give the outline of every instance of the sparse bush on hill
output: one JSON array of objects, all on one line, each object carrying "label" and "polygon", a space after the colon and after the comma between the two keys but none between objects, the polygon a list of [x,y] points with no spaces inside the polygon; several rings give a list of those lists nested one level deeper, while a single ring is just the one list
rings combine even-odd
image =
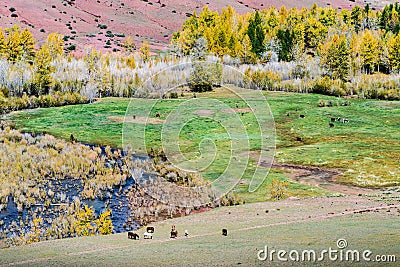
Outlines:
[{"label": "sparse bush on hill", "polygon": [[98,26],[97,27],[101,29],[106,29],[109,27],[105,24],[98,24]]}]

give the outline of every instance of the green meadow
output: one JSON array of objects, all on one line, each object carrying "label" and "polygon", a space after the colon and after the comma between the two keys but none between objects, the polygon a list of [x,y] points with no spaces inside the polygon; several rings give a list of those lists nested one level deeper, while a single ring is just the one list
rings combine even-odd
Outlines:
[{"label": "green meadow", "polygon": [[[276,129],[276,145],[275,162],[280,163],[314,166],[339,169],[342,173],[338,178],[339,182],[347,183],[363,187],[399,186],[400,140],[400,102],[348,99],[312,94],[301,94],[274,92],[262,92],[272,112]],[[23,131],[42,133],[48,133],[60,138],[69,139],[71,134],[80,142],[123,148],[123,132],[129,139],[135,152],[142,154],[150,149],[161,150],[163,123],[172,119],[168,117],[190,100],[192,94],[176,99],[164,99],[160,100],[142,99],[104,98],[90,104],[21,111],[12,113],[8,118],[14,120],[18,128]],[[237,152],[245,152],[252,151],[256,156],[262,147],[258,120],[261,113],[249,112],[244,101],[229,90],[222,88],[206,93],[198,94],[197,99],[212,99],[231,109],[239,108],[242,112],[231,115],[225,110],[222,115],[215,112],[211,115],[207,113],[207,106],[200,112],[198,106],[189,104],[189,109],[185,109],[191,118],[178,130],[179,150],[186,159],[194,160],[202,155],[212,154],[214,149],[218,151],[212,163],[202,172],[205,178],[212,181],[224,172],[230,161],[231,138],[228,127],[223,124],[232,125],[229,118],[240,121],[246,132],[249,145],[237,148]],[[247,164],[241,181],[234,189],[245,200],[251,202],[266,200],[267,186],[273,179],[289,180],[286,171],[272,168],[267,178],[254,194],[247,191],[249,180],[258,167],[256,159],[251,157]],[[303,196],[327,195],[331,193],[317,187],[291,182],[288,195]],[[331,118],[348,118],[348,124],[341,121],[331,122]],[[330,102],[331,106],[319,107],[320,100]],[[213,142],[215,146],[204,145],[204,140]],[[351,104],[347,106],[341,105],[347,101]],[[240,91],[245,95],[251,91]],[[186,118],[184,114],[174,115]]]}]

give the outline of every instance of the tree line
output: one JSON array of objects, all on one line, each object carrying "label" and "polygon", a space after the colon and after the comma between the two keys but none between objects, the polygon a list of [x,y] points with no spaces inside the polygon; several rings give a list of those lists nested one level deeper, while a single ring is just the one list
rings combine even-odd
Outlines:
[{"label": "tree line", "polygon": [[[227,83],[255,89],[318,93],[341,96],[354,94],[362,97],[395,100],[400,98],[400,63],[399,4],[392,4],[379,11],[371,10],[368,5],[362,8],[357,6],[350,10],[340,10],[314,5],[310,8],[277,9],[273,7],[251,13],[239,14],[230,6],[219,13],[205,6],[199,14],[194,13],[173,36],[171,43],[171,51],[151,57],[149,43],[143,42],[138,51],[130,36],[126,37],[122,52],[104,53],[88,46],[82,55],[76,55],[64,48],[64,37],[57,33],[50,33],[44,43],[38,48],[35,40],[29,30],[16,26],[0,30],[0,112],[6,112],[26,108],[45,107],[90,102],[103,96],[130,97],[168,97],[168,89],[186,84],[193,90],[202,91]],[[209,64],[195,63],[208,60]],[[232,68],[244,74],[239,76]],[[201,84],[208,79],[209,83]]]},{"label": "tree line", "polygon": [[351,10],[338,10],[331,7],[319,7],[315,4],[309,9],[305,8],[299,9],[295,8],[287,9],[284,5],[279,9],[272,7],[251,13],[239,14],[231,7],[224,9],[220,13],[210,10],[206,5],[200,14],[194,13],[173,36],[172,43],[178,52],[184,55],[189,55],[196,47],[198,40],[203,37],[207,42],[207,52],[220,56],[228,55],[234,58],[238,58],[243,63],[250,63],[274,61],[297,61],[306,56],[319,58],[326,72],[333,79],[349,80],[356,75],[378,72],[387,73],[400,71],[400,23],[399,16],[400,6],[396,3],[385,7],[382,11],[374,11],[367,4],[364,8],[356,6]]}]

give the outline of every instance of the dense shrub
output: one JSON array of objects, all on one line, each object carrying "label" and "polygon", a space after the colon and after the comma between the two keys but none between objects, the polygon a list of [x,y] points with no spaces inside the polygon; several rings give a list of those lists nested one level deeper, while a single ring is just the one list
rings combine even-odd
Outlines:
[{"label": "dense shrub", "polygon": [[50,107],[54,107],[66,105],[81,104],[88,102],[87,98],[78,93],[73,93],[67,92],[65,93],[57,92],[47,95],[40,95],[39,97],[33,96],[28,97],[24,92],[23,97],[15,97],[5,98],[2,92],[0,92],[0,114],[2,114],[17,110],[37,108],[40,107],[45,108]]},{"label": "dense shrub", "polygon": [[76,50],[76,46],[77,45],[74,44],[70,45],[67,49],[67,50],[72,51]]},{"label": "dense shrub", "polygon": [[214,86],[220,86],[222,81],[222,67],[219,62],[213,63],[200,61],[193,63],[193,68],[190,75],[188,79],[188,84],[191,90],[195,92],[202,92],[211,91]]},{"label": "dense shrub", "polygon": [[178,97],[178,93],[176,92],[171,92],[170,94],[170,98],[173,99],[177,99]]},{"label": "dense shrub", "polygon": [[256,89],[267,90],[271,90],[275,89],[275,84],[280,81],[280,80],[279,76],[275,73],[271,71],[255,70],[251,70],[249,67],[245,72],[245,86],[249,88]]}]

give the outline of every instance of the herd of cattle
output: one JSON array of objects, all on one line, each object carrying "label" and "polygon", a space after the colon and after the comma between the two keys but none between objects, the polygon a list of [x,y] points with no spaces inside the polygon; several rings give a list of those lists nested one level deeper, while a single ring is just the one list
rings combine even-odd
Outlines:
[{"label": "herd of cattle", "polygon": [[[144,231],[143,238],[146,239],[153,239],[154,227],[147,227],[145,233]],[[131,239],[138,240],[140,239],[139,235],[135,232],[130,232],[132,231],[128,232],[128,238]],[[177,238],[178,236],[178,231],[176,230],[174,225],[173,224],[171,230],[170,234],[170,238]],[[227,236],[228,234],[228,230],[226,229],[222,229],[222,234],[223,236]],[[189,235],[188,231],[186,229],[183,236],[188,237]]]},{"label": "herd of cattle", "polygon": [[331,123],[330,121],[329,125],[332,129],[334,126],[333,122],[341,122],[345,124],[345,123],[349,123],[349,119],[345,118],[337,117],[339,118],[332,117],[331,119]]},{"label": "herd of cattle", "polygon": [[[348,123],[349,123],[349,119],[345,118],[337,117],[338,118],[334,117],[331,117],[329,125],[331,129],[332,128],[335,126],[334,123],[335,122],[342,122],[343,124]],[[306,117],[305,116],[304,114],[300,114],[299,117],[300,118],[302,119]],[[286,116],[290,116],[290,115],[289,111],[286,115]]]}]

